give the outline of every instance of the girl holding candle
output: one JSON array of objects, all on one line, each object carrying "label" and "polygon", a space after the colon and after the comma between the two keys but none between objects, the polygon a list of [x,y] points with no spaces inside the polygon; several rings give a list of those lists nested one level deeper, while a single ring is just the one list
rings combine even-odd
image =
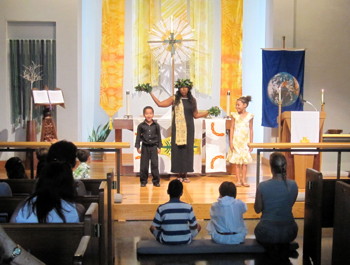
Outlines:
[{"label": "girl holding candle", "polygon": [[247,108],[251,100],[251,96],[243,96],[236,100],[236,108],[237,112],[232,112],[230,134],[230,147],[228,152],[227,159],[230,163],[235,164],[235,169],[237,180],[236,186],[238,187],[242,186],[249,187],[246,181],[247,164],[252,161],[251,153],[252,149],[248,147],[248,143],[251,143],[253,140],[253,121],[254,115],[246,111],[246,107]]}]

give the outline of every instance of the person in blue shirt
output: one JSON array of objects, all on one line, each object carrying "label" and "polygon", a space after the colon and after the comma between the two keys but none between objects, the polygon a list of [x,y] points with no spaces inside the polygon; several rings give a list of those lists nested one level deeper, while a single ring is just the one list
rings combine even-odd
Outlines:
[{"label": "person in blue shirt", "polygon": [[212,240],[217,243],[224,244],[239,244],[244,242],[247,231],[244,222],[243,218],[243,214],[247,211],[247,207],[245,203],[238,199],[236,199],[237,191],[235,184],[232,182],[225,181],[220,185],[219,190],[220,196],[217,202],[213,203],[211,207],[210,212],[211,219],[208,223],[207,228],[208,232],[211,236]]},{"label": "person in blue shirt", "polygon": [[270,166],[272,174],[272,179],[260,183],[257,188],[254,208],[257,213],[262,213],[261,218],[254,231],[257,241],[265,246],[270,253],[272,251],[274,256],[278,255],[285,256],[288,254],[289,248],[289,244],[296,238],[298,231],[298,227],[293,217],[292,208],[296,200],[298,193],[298,188],[296,182],[293,180],[287,179],[287,162],[285,156],[281,153],[275,152],[270,155]]},{"label": "person in blue shirt", "polygon": [[64,162],[51,162],[43,169],[42,174],[38,180],[34,193],[29,198],[25,200],[24,205],[19,208],[12,220],[17,223],[74,223],[80,221],[80,213],[84,212],[84,206],[75,203],[75,191],[73,175],[70,165]]}]

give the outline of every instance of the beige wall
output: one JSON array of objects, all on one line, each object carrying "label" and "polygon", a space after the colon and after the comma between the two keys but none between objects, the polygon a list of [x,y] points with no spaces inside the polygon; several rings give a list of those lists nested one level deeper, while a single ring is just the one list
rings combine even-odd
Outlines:
[{"label": "beige wall", "polygon": [[[325,89],[325,109],[327,116],[324,126],[325,130],[332,128],[339,128],[344,130],[344,133],[350,133],[350,109],[349,104],[350,92],[350,88],[347,82],[347,76],[350,72],[350,54],[349,50],[350,44],[350,29],[349,25],[350,21],[348,13],[350,6],[350,1],[344,0],[336,0],[332,1],[324,0],[320,0],[316,2],[307,0],[268,0],[268,25],[267,47],[278,48],[282,46],[282,36],[286,36],[286,48],[306,48],[304,88],[304,98],[312,103],[320,110],[321,93],[321,89]],[[326,154],[323,157],[323,171],[335,171],[336,155]],[[343,155],[342,170],[350,170],[350,153]],[[265,129],[264,141],[274,140],[275,133],[269,129]],[[312,110],[309,106],[305,105],[305,110]]]},{"label": "beige wall", "polygon": [[58,108],[57,123],[59,138],[75,141],[78,139],[79,126],[78,119],[78,110],[81,103],[78,96],[80,89],[80,83],[79,79],[80,75],[80,23],[80,0],[62,0],[58,1],[52,0],[32,0],[28,1],[16,0],[0,0],[0,7],[0,91],[1,95],[0,100],[0,141],[20,141],[25,139],[25,134],[23,130],[12,131],[10,120],[10,84],[8,71],[9,67],[8,52],[8,29],[7,25],[8,21],[46,21],[56,23],[57,59],[57,86],[63,90],[66,103],[66,109]]}]

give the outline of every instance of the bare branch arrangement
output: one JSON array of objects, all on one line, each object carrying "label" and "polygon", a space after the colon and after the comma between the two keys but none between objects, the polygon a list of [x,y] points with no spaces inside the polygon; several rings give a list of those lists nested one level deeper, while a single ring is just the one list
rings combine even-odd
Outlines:
[{"label": "bare branch arrangement", "polygon": [[25,68],[23,72],[22,78],[23,78],[27,80],[33,84],[34,82],[42,80],[42,71],[40,71],[41,65],[39,65],[35,64],[32,60],[32,64],[28,66],[22,66]]},{"label": "bare branch arrangement", "polygon": [[[34,82],[42,80],[42,71],[39,69],[43,66],[38,64],[37,64],[32,61],[32,63],[28,66],[23,65],[24,69],[25,68],[22,75],[20,76],[30,82],[30,91],[31,89],[32,91]],[[32,120],[33,118],[33,102],[31,98],[29,108],[30,106],[29,113],[29,120]]]}]

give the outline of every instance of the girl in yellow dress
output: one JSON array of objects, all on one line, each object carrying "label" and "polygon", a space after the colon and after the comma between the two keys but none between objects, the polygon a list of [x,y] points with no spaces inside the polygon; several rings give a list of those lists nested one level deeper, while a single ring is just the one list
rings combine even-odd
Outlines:
[{"label": "girl in yellow dress", "polygon": [[254,115],[246,111],[246,107],[247,108],[251,100],[251,96],[243,96],[236,100],[236,108],[237,112],[232,112],[231,115],[230,142],[230,147],[228,152],[227,159],[230,163],[235,164],[235,169],[237,180],[236,186],[240,186],[249,187],[246,181],[247,164],[252,161],[251,153],[252,149],[248,147],[248,143],[251,143],[253,140],[253,121]]}]

